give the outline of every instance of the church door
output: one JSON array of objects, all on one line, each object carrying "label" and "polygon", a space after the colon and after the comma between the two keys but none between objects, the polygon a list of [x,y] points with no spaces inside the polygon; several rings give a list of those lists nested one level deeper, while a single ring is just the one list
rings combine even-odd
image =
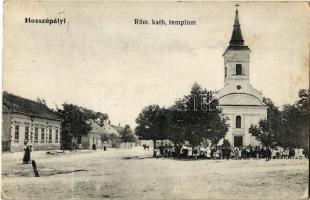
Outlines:
[{"label": "church door", "polygon": [[236,147],[243,146],[243,136],[234,136],[234,146]]}]

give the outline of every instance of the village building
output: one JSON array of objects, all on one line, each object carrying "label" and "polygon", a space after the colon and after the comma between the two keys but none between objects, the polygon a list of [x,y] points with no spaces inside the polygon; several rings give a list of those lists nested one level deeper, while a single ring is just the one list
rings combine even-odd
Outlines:
[{"label": "village building", "polygon": [[263,119],[267,117],[267,106],[262,102],[263,97],[261,92],[255,89],[251,84],[249,79],[250,69],[250,55],[251,51],[248,46],[245,46],[239,22],[238,9],[236,9],[232,35],[228,46],[223,54],[224,60],[224,87],[216,93],[219,99],[219,103],[224,115],[229,118],[228,123],[230,126],[225,138],[234,146],[251,145],[259,145],[259,142],[249,133],[249,129],[252,124],[254,125],[258,123],[260,119]]},{"label": "village building", "polygon": [[92,130],[86,135],[81,137],[81,144],[83,149],[92,149],[92,148],[95,143],[96,148],[101,147],[102,145],[101,136],[104,132],[105,131],[104,127],[99,125],[98,123],[94,122],[92,122],[91,125]]},{"label": "village building", "polygon": [[41,103],[37,102],[18,96],[5,92],[3,92],[2,115],[2,151],[23,151],[24,143],[26,142],[31,145],[33,150],[45,150],[60,149],[60,136],[61,120],[45,105]]},{"label": "village building", "polygon": [[[92,130],[86,135],[81,137],[81,145],[83,149],[88,149],[92,150],[93,144],[95,144],[96,148],[102,148],[103,145],[106,145],[108,147],[117,147],[121,145],[120,133],[124,128],[120,126],[116,126],[108,123],[106,123],[102,126],[95,122],[91,122],[90,121]],[[108,140],[103,142],[101,139],[102,135],[104,135],[104,134],[110,138]]]}]

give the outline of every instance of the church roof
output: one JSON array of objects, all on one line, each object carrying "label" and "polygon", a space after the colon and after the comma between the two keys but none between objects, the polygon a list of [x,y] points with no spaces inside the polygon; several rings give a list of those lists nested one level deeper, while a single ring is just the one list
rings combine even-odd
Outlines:
[{"label": "church roof", "polygon": [[240,26],[238,13],[238,9],[236,9],[235,14],[235,18],[234,22],[232,35],[230,40],[229,45],[227,48],[227,50],[249,50],[248,46],[246,46],[244,45],[244,41],[241,30]]}]

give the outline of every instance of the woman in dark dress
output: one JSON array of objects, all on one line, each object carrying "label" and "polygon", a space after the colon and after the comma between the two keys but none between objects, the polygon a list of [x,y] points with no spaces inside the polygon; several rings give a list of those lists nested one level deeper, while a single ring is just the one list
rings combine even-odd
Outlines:
[{"label": "woman in dark dress", "polygon": [[23,163],[29,164],[28,163],[30,159],[30,147],[27,145],[25,149],[24,148],[25,153],[24,154]]}]

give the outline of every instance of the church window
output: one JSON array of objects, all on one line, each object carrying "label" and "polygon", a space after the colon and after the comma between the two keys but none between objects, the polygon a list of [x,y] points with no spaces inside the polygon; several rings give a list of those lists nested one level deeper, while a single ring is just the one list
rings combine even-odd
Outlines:
[{"label": "church window", "polygon": [[241,128],[241,116],[236,116],[236,128]]},{"label": "church window", "polygon": [[240,90],[241,88],[241,86],[239,85],[237,85],[237,89]]},{"label": "church window", "polygon": [[242,64],[236,64],[236,75],[242,75]]}]

